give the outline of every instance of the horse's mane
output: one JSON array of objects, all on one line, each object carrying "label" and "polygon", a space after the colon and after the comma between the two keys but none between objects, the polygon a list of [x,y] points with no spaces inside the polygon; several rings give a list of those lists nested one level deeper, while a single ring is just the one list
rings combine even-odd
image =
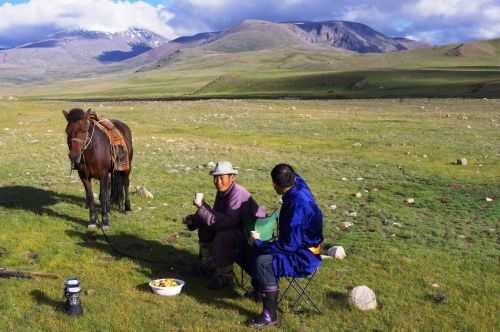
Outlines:
[{"label": "horse's mane", "polygon": [[84,118],[85,114],[85,113],[82,109],[78,108],[74,108],[69,111],[68,116],[69,122],[73,122],[78,121]]}]

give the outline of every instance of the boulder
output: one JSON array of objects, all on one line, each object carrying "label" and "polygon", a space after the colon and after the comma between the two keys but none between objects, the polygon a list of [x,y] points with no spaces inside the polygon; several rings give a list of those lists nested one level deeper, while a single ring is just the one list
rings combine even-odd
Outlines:
[{"label": "boulder", "polygon": [[350,292],[349,297],[349,303],[355,307],[363,311],[377,309],[377,303],[375,293],[368,286],[363,285],[359,286],[353,288]]},{"label": "boulder", "polygon": [[331,246],[333,247],[329,248],[327,252],[329,256],[333,257],[338,260],[343,260],[346,256],[346,254],[344,248],[341,246]]}]

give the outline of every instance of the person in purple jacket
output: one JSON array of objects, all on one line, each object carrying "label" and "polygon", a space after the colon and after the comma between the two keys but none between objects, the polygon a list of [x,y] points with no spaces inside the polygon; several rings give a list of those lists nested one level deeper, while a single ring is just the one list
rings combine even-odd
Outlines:
[{"label": "person in purple jacket", "polygon": [[246,322],[249,327],[260,328],[278,324],[277,312],[278,296],[279,292],[278,283],[280,277],[305,277],[317,270],[321,263],[320,246],[323,240],[322,228],[323,224],[322,214],[307,184],[294,170],[289,164],[278,164],[270,171],[274,188],[278,194],[282,195],[282,206],[280,210],[278,225],[278,238],[274,241],[260,241],[258,233],[253,232],[251,236],[256,253],[255,269],[253,278],[257,280],[257,284],[262,295],[263,307],[261,315]]},{"label": "person in purple jacket", "polygon": [[201,269],[204,274],[211,276],[208,285],[209,289],[219,289],[231,285],[233,281],[233,263],[237,262],[248,271],[247,263],[248,251],[246,247],[247,243],[243,231],[243,222],[266,216],[266,211],[258,205],[246,189],[235,182],[235,177],[238,173],[229,161],[220,161],[210,173],[213,177],[213,182],[217,190],[214,204],[212,208],[205,202],[196,198],[193,202],[197,209],[195,214],[187,216],[184,220],[190,230],[198,230],[200,250]]}]

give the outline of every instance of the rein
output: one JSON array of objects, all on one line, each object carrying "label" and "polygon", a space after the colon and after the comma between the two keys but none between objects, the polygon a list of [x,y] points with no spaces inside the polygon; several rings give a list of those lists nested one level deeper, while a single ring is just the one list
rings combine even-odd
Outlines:
[{"label": "rein", "polygon": [[[85,164],[85,158],[83,153],[87,150],[87,148],[91,145],[95,131],[96,124],[92,121],[90,122],[94,125],[92,127],[92,131],[89,138],[89,133],[87,129],[87,131],[85,140],[83,140],[79,138],[71,138],[71,141],[75,141],[78,142],[83,145],[83,147],[80,152],[80,160],[84,162],[82,163]],[[70,174],[75,168],[73,163],[72,162]]]}]

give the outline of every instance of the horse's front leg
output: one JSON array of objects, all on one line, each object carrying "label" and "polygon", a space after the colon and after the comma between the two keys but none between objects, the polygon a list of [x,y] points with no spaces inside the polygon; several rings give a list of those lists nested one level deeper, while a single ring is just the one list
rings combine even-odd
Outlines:
[{"label": "horse's front leg", "polygon": [[91,179],[80,178],[84,186],[86,194],[86,204],[89,209],[89,221],[88,228],[96,228],[97,220],[97,215],[94,200],[92,189],[92,184]]},{"label": "horse's front leg", "polygon": [[110,178],[108,173],[104,174],[106,175],[101,176],[100,181],[100,199],[102,211],[102,225],[103,229],[105,229],[109,228],[109,214],[110,200],[109,196],[110,186],[109,182]]}]

